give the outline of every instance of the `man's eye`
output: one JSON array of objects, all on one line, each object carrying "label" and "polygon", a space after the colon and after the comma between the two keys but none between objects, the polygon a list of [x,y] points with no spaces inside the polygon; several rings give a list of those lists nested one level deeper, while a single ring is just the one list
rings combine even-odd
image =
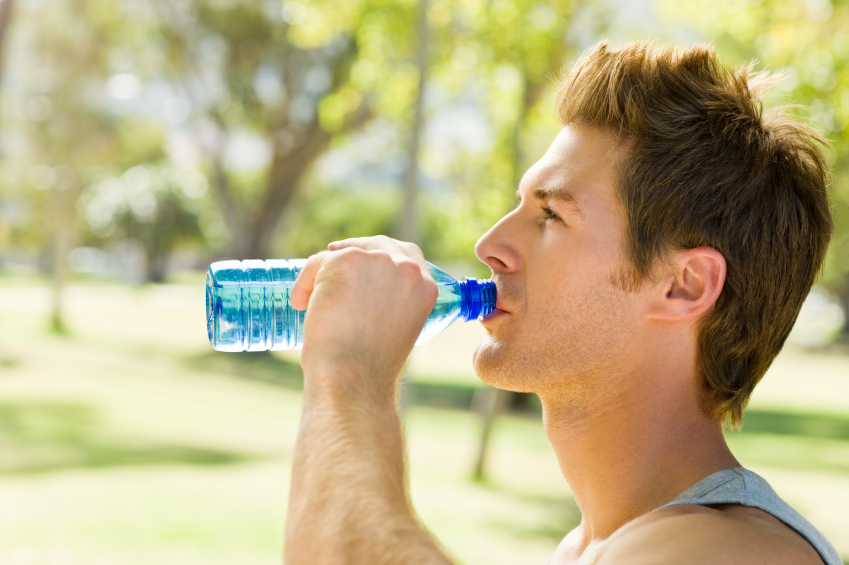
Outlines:
[{"label": "man's eye", "polygon": [[562,220],[553,210],[547,207],[543,207],[542,210],[545,216],[545,220],[552,220],[557,222],[561,222]]}]

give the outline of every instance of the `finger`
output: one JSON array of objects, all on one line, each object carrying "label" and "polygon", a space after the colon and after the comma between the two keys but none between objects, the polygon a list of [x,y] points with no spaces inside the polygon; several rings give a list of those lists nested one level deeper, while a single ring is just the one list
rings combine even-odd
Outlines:
[{"label": "finger", "polygon": [[330,252],[338,252],[347,249],[360,249],[372,254],[384,254],[389,256],[396,262],[409,258],[400,245],[400,242],[383,235],[378,236],[354,238],[344,240],[331,243],[328,247]]},{"label": "finger", "polygon": [[397,241],[398,244],[401,249],[407,256],[412,258],[418,260],[424,261],[424,256],[422,251],[416,244],[409,242]]},{"label": "finger", "polygon": [[315,287],[315,283],[317,274],[329,254],[328,252],[320,252],[309,257],[304,267],[299,274],[290,292],[290,305],[296,310],[306,310],[310,298]]},{"label": "finger", "polygon": [[396,240],[383,235],[378,236],[355,238],[351,238],[344,240],[333,242],[328,245],[328,250],[335,251],[351,247],[358,247],[365,250],[382,250],[394,255],[402,254],[418,261],[423,261],[424,257],[419,247],[413,243]]},{"label": "finger", "polygon": [[384,235],[377,236],[353,238],[333,242],[328,245],[328,250],[335,251],[352,247],[357,247],[366,250],[384,250],[388,251],[397,249],[397,241]]},{"label": "finger", "polygon": [[419,267],[423,276],[427,279],[433,279],[422,252],[418,246],[412,243],[396,240],[384,235],[370,237],[351,238],[330,243],[327,249],[331,251],[337,251],[348,248],[358,248],[373,252],[386,252],[397,262],[412,259]]}]

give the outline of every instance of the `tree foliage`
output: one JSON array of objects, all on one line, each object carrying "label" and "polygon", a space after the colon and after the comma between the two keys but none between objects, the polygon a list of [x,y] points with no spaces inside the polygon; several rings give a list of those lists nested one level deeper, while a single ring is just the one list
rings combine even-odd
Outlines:
[{"label": "tree foliage", "polygon": [[[162,256],[179,241],[199,246],[203,253],[245,258],[276,255],[283,233],[286,251],[314,252],[314,244],[340,236],[387,232],[400,205],[401,176],[392,161],[404,149],[418,87],[415,31],[417,0],[173,0],[65,0],[30,3],[22,30],[35,30],[35,41],[19,40],[16,49],[37,61],[37,73],[17,67],[25,104],[50,108],[45,117],[20,123],[28,142],[25,158],[8,165],[8,178],[29,182],[29,201],[37,211],[28,229],[43,232],[35,219],[49,216],[48,199],[58,178],[75,180],[62,207],[75,212],[86,244],[98,246],[126,237],[150,241],[145,231],[174,234],[169,245],[147,245],[150,277],[161,279]],[[429,0],[426,21],[430,33],[421,168],[427,183],[419,204],[426,250],[436,257],[470,259],[475,240],[512,205],[514,191],[523,171],[541,153],[557,129],[549,102],[560,67],[577,53],[567,34],[576,5],[568,0]],[[129,170],[169,172],[176,187],[184,176],[202,172],[209,180],[209,192],[197,200],[175,199],[170,221],[181,225],[163,231],[156,216],[136,215],[130,195],[102,188],[123,183]],[[343,179],[330,182],[313,173],[320,157],[360,143],[371,150],[375,138],[361,128],[370,121],[393,133],[386,161],[373,163],[377,172],[362,191]],[[166,191],[154,183],[147,190],[162,213]],[[250,154],[247,166],[234,156],[239,145]],[[49,75],[47,92],[30,83]],[[339,220],[343,209],[351,210],[352,218]],[[105,193],[116,197],[108,206],[103,205]],[[459,117],[447,135],[444,124]]]},{"label": "tree foliage", "polygon": [[[425,104],[425,138],[419,159],[426,184],[419,202],[419,213],[423,220],[423,245],[428,256],[446,259],[471,260],[475,241],[512,206],[517,185],[525,169],[542,153],[557,131],[551,101],[557,78],[568,57],[575,57],[577,49],[570,41],[568,32],[575,6],[569,1],[546,2],[521,0],[456,2],[433,0],[428,3],[429,49]],[[398,95],[376,106],[376,116],[394,124],[403,140],[405,128],[411,122],[416,73],[410,57],[398,61]],[[300,204],[311,210],[325,205],[309,194]],[[372,30],[370,21],[382,19],[380,15],[368,14],[362,24]],[[366,66],[371,74],[380,60],[374,58]],[[385,36],[375,31],[369,42]],[[298,237],[294,232],[289,232],[289,242]],[[365,191],[369,198],[376,198],[374,191]]]}]

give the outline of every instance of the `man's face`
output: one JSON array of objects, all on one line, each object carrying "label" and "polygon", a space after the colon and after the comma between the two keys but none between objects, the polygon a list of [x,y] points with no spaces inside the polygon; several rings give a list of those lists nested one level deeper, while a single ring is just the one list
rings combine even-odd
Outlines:
[{"label": "man's face", "polygon": [[612,375],[622,376],[638,352],[634,346],[641,319],[640,292],[627,292],[614,282],[627,268],[624,241],[625,226],[624,211],[615,191],[617,153],[611,134],[591,128],[564,127],[543,157],[525,173],[518,192],[520,204],[484,235],[476,245],[477,257],[491,267],[498,291],[497,310],[482,322],[488,334],[475,350],[474,363],[477,374],[484,382],[510,390],[569,396],[591,402],[593,397],[614,385]]}]

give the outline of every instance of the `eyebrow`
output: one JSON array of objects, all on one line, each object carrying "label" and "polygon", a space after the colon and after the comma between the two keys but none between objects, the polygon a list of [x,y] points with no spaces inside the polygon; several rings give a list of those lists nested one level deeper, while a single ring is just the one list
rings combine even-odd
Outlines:
[{"label": "eyebrow", "polygon": [[[532,195],[537,199],[540,200],[552,199],[571,204],[575,209],[583,215],[583,211],[577,199],[569,192],[561,188],[557,188],[544,186],[538,186],[531,190]],[[521,189],[517,189],[516,194],[517,199],[521,200]]]}]

